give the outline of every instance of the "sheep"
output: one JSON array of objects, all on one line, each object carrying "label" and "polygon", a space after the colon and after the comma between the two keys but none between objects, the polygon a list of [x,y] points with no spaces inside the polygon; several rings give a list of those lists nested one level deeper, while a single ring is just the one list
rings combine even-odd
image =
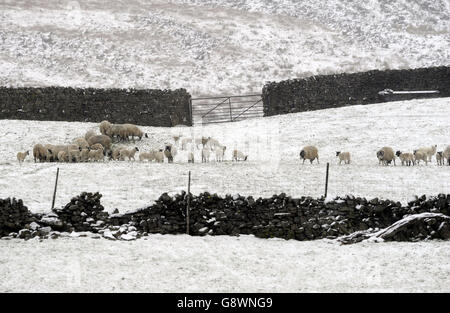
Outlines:
[{"label": "sheep", "polygon": [[85,162],[89,161],[89,153],[91,150],[89,147],[85,149],[83,149],[81,150],[80,155],[80,162]]},{"label": "sheep", "polygon": [[234,151],[233,149],[233,159],[234,161],[238,161],[242,159],[244,161],[246,161],[248,157],[248,155],[244,155],[241,151],[235,149]]},{"label": "sheep", "polygon": [[100,160],[104,161],[104,153],[103,149],[98,149],[96,150],[90,150],[89,153],[89,160],[100,161]]},{"label": "sheep", "polygon": [[86,133],[84,137],[86,141],[88,141],[90,137],[95,136],[96,134],[94,130],[91,130],[87,132]]},{"label": "sheep", "polygon": [[108,136],[112,139],[116,138],[118,140],[116,141],[125,140],[127,137],[127,133],[125,128],[123,125],[115,124],[113,125],[112,125],[107,129],[106,130],[106,134],[104,134]]},{"label": "sheep", "polygon": [[91,137],[87,140],[89,144],[89,146],[91,146],[97,143],[100,143],[106,151],[110,149],[112,141],[110,137],[106,135],[96,135]]},{"label": "sheep", "polygon": [[35,163],[37,159],[40,162],[46,161],[47,151],[42,144],[35,144],[33,148],[33,153],[34,161]]},{"label": "sheep", "polygon": [[210,138],[208,141],[209,146],[211,147],[211,151],[214,151],[216,147],[221,147],[220,143],[218,142],[219,141],[213,138]]},{"label": "sheep", "polygon": [[25,158],[29,155],[29,151],[28,150],[24,152],[18,152],[17,154],[17,158],[19,162],[19,163],[24,162]]},{"label": "sheep", "polygon": [[111,123],[105,120],[103,121],[99,124],[99,129],[101,134],[103,135],[107,135],[107,131],[112,125]]},{"label": "sheep", "polygon": [[120,148],[114,148],[111,152],[110,150],[108,154],[110,158],[110,159],[115,160],[119,160],[120,158],[120,151],[125,148],[118,147]]},{"label": "sheep", "polygon": [[94,144],[88,147],[92,150],[97,150],[101,149],[103,150],[104,148],[102,144],[98,143]]},{"label": "sheep", "polygon": [[186,150],[186,146],[188,143],[192,143],[192,138],[183,138],[181,142],[181,150]]},{"label": "sheep", "polygon": [[81,138],[76,138],[73,142],[73,144],[75,144],[82,148],[82,149],[86,149],[90,146],[89,145],[86,139],[79,137]]},{"label": "sheep", "polygon": [[59,162],[68,162],[69,160],[68,155],[66,151],[59,151],[58,155],[57,156]]},{"label": "sheep", "polygon": [[155,158],[156,162],[161,163],[165,162],[164,161],[164,154],[163,149],[160,149],[154,153]]},{"label": "sheep", "polygon": [[216,161],[221,162],[223,162],[224,155],[226,148],[226,146],[220,146],[220,145],[215,148],[215,153]]},{"label": "sheep", "polygon": [[337,157],[339,157],[339,166],[343,160],[344,162],[344,164],[350,164],[351,160],[351,157],[349,152],[343,152],[337,151],[336,154]]},{"label": "sheep", "polygon": [[168,163],[173,163],[172,146],[170,145],[166,145],[165,149],[164,150],[164,154],[167,158],[168,159]]},{"label": "sheep", "polygon": [[147,160],[151,162],[152,161],[155,159],[154,151],[153,150],[149,152],[141,152],[139,155],[139,160],[142,161]]},{"label": "sheep", "polygon": [[69,162],[79,162],[81,158],[81,147],[76,148],[78,149],[73,149],[69,148],[68,153]]},{"label": "sheep", "polygon": [[425,147],[419,148],[418,150],[422,152],[425,152],[427,156],[428,160],[428,162],[431,162],[432,160],[432,156],[436,153],[437,147],[437,145],[433,145],[435,146]]},{"label": "sheep", "polygon": [[205,146],[208,142],[210,138],[211,137],[201,137],[203,138],[199,138],[195,139],[195,144],[197,149],[199,149],[199,145],[201,144],[203,148],[204,146],[205,148]]},{"label": "sheep", "polygon": [[443,160],[444,164],[446,159],[447,161],[447,165],[449,165],[450,167],[450,146],[447,146],[445,150],[443,152]]},{"label": "sheep", "polygon": [[391,163],[392,161],[394,162],[394,166],[396,165],[395,160],[395,155],[393,149],[390,147],[382,147],[376,154],[379,161],[379,164],[387,165]]},{"label": "sheep", "polygon": [[131,159],[135,160],[134,156],[137,151],[139,151],[140,150],[136,147],[134,148],[129,150],[125,149],[120,150],[120,160],[125,160],[126,156],[130,161]]},{"label": "sheep", "polygon": [[319,163],[318,149],[314,146],[305,146],[300,152],[300,158],[303,159],[303,163],[301,164],[304,164],[305,160],[308,159],[309,159],[311,164],[313,163],[314,159],[318,159],[317,160],[318,165]]},{"label": "sheep", "polygon": [[188,163],[194,163],[194,154],[193,152],[189,152],[188,155]]},{"label": "sheep", "polygon": [[414,155],[411,153],[402,153],[401,151],[397,151],[396,154],[396,156],[400,158],[402,165],[402,166],[406,164],[408,166],[415,165]]},{"label": "sheep", "polygon": [[178,146],[179,140],[182,136],[183,135],[179,135],[177,136],[175,135],[171,137],[175,140],[174,141],[175,145]]},{"label": "sheep", "polygon": [[132,124],[125,124],[123,125],[127,131],[127,137],[130,136],[131,136],[134,141],[134,136],[138,137],[140,141],[145,134],[145,137],[148,138],[148,137],[147,133],[142,132],[136,125]]},{"label": "sheep", "polygon": [[444,164],[443,151],[440,151],[436,153],[436,157],[437,165],[442,165]]},{"label": "sheep", "polygon": [[414,150],[414,152],[413,152],[415,163],[416,161],[419,165],[421,160],[425,162],[427,166],[428,160],[428,156],[426,151],[422,150]]},{"label": "sheep", "polygon": [[79,148],[78,145],[69,145],[71,146],[65,145],[56,145],[48,144],[43,147],[47,150],[46,158],[48,162],[49,161],[52,162],[57,160],[58,154],[61,151],[66,151],[67,154],[70,146],[73,149],[77,149]]}]

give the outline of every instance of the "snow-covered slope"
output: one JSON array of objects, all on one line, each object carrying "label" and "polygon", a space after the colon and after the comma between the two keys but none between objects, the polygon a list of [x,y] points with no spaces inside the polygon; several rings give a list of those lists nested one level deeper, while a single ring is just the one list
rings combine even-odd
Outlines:
[{"label": "snow-covered slope", "polygon": [[184,235],[153,235],[131,242],[113,242],[103,239],[77,238],[64,238],[42,241],[0,240],[0,292],[270,292],[450,292],[450,262],[450,241],[435,241],[412,243],[391,242],[381,243],[364,243],[342,246],[327,240],[305,241],[274,239],[260,239],[249,236],[232,237],[221,236],[192,237]]},{"label": "snow-covered slope", "polygon": [[71,86],[158,88],[185,88],[195,96],[209,94],[238,94],[260,92],[265,81],[339,72],[354,72],[372,69],[403,68],[443,65],[450,65],[450,4],[448,0],[347,1],[343,0],[324,1],[308,0],[184,0],[162,1],[129,0],[125,1],[19,0],[2,0],[0,4],[0,85],[27,86],[58,85]]},{"label": "snow-covered slope", "polygon": [[[330,162],[329,196],[351,194],[369,197],[381,197],[405,202],[413,195],[432,195],[450,191],[450,167],[437,166],[434,157],[432,164],[412,167],[393,166],[383,167],[378,165],[376,151],[386,145],[405,152],[424,146],[438,145],[438,151],[442,151],[450,142],[450,98],[438,98],[346,107],[262,118],[237,122],[203,126],[171,128],[142,127],[149,135],[148,139],[128,144],[129,149],[136,146],[142,151],[164,147],[164,142],[173,142],[171,135],[199,138],[203,136],[211,136],[227,147],[224,163],[201,163],[200,150],[194,149],[196,164],[187,164],[187,151],[178,150],[174,164],[163,164],[134,162],[77,163],[33,163],[31,156],[20,166],[15,158],[18,151],[32,150],[35,143],[65,144],[82,135],[89,129],[99,129],[97,124],[85,123],[0,120],[0,198],[14,196],[22,199],[32,211],[48,211],[51,204],[56,168],[60,166],[60,179],[56,203],[58,207],[69,202],[70,198],[84,191],[99,191],[103,194],[102,203],[110,212],[115,208],[124,211],[148,205],[164,192],[177,192],[187,189],[187,173],[192,170],[192,193],[207,191],[223,195],[228,193],[258,196],[269,196],[283,192],[295,197],[306,195],[321,196],[324,192],[326,162]],[[300,164],[299,152],[302,147],[312,144],[319,148],[320,164]],[[348,166],[337,166],[336,151],[350,151],[352,155],[352,164]],[[236,148],[249,155],[248,162],[231,162],[231,151]]]}]

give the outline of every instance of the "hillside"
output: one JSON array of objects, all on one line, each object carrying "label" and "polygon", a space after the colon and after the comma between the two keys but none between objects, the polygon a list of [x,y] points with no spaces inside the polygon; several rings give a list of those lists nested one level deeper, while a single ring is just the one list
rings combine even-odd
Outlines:
[{"label": "hillside", "polygon": [[377,0],[360,2],[339,0],[327,1],[264,0],[204,1],[191,0],[151,1],[136,0],[108,2],[102,1],[19,0],[0,2],[0,85],[13,86],[46,86],[55,85],[85,87],[184,88],[194,95],[242,94],[260,92],[264,82],[320,74],[363,71],[373,69],[393,69],[443,65],[450,65],[450,5],[448,1],[401,0],[392,2]]}]

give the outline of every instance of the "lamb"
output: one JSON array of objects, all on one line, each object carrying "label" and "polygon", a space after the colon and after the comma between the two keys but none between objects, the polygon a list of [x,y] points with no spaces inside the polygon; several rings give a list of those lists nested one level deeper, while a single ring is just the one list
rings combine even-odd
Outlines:
[{"label": "lamb", "polygon": [[444,159],[443,155],[443,151],[440,151],[436,153],[436,157],[437,165],[443,165],[445,160]]},{"label": "lamb", "polygon": [[445,150],[443,152],[443,160],[444,164],[446,159],[447,161],[447,165],[449,165],[450,167],[450,146],[447,146]]},{"label": "lamb", "polygon": [[246,161],[248,157],[248,155],[244,155],[241,151],[235,149],[234,151],[233,149],[233,160],[238,161],[242,159],[244,161]]},{"label": "lamb", "polygon": [[193,152],[189,152],[188,155],[188,163],[194,163],[194,156]]},{"label": "lamb", "polygon": [[396,156],[400,158],[402,165],[402,166],[406,164],[408,166],[415,165],[414,155],[411,153],[402,153],[401,151],[397,151],[396,154]]},{"label": "lamb", "polygon": [[164,150],[164,154],[167,158],[168,159],[168,163],[173,163],[172,146],[170,145],[166,145],[165,149]]},{"label": "lamb", "polygon": [[432,161],[432,156],[436,153],[437,147],[437,145],[433,145],[435,146],[427,147],[423,147],[418,149],[418,151],[419,151],[426,154],[429,163],[430,162]]},{"label": "lamb", "polygon": [[106,151],[110,149],[112,141],[110,137],[106,135],[96,135],[91,137],[87,140],[90,146],[91,146],[97,143],[100,143]]},{"label": "lamb", "polygon": [[25,158],[29,155],[29,151],[28,150],[24,152],[18,152],[17,154],[17,158],[19,162],[20,163],[24,162]]},{"label": "lamb", "polygon": [[75,144],[82,148],[83,149],[87,149],[89,146],[88,142],[84,139],[86,138],[76,138],[73,142],[73,144]]},{"label": "lamb", "polygon": [[300,152],[300,158],[303,159],[303,163],[301,164],[304,164],[305,160],[308,159],[309,159],[311,164],[313,163],[314,159],[318,159],[317,160],[318,165],[319,163],[318,149],[314,146],[305,146]]},{"label": "lamb", "polygon": [[104,153],[103,149],[98,149],[96,150],[90,150],[89,153],[89,160],[100,161],[100,160],[104,161]]},{"label": "lamb", "polygon": [[120,158],[120,151],[125,148],[122,148],[118,147],[120,148],[115,148],[107,154],[110,156],[110,159],[115,160],[119,160]]},{"label": "lamb", "polygon": [[428,156],[426,151],[420,150],[414,150],[414,154],[413,152],[415,163],[416,161],[419,165],[421,160],[425,162],[427,166],[428,160]]},{"label": "lamb", "polygon": [[220,146],[220,145],[216,147],[215,150],[216,161],[221,162],[223,162],[224,155],[226,148],[226,146]]},{"label": "lamb", "polygon": [[86,141],[88,141],[90,137],[94,136],[96,135],[95,131],[91,130],[87,132],[86,133],[84,137]]},{"label": "lamb", "polygon": [[336,154],[337,157],[339,157],[339,166],[343,160],[344,162],[344,164],[350,164],[351,158],[350,153],[348,152],[343,152],[337,151]]},{"label": "lamb", "polygon": [[103,135],[107,135],[107,131],[112,125],[111,123],[105,120],[101,122],[99,126],[100,133]]},{"label": "lamb", "polygon": [[379,161],[379,164],[387,165],[391,163],[393,161],[395,166],[395,155],[393,149],[390,147],[382,147],[376,154]]},{"label": "lamb", "polygon": [[81,150],[82,150],[79,146],[77,149],[73,149],[69,148],[68,153],[69,162],[79,162],[81,158]]},{"label": "lamb", "polygon": [[130,161],[131,159],[135,160],[134,156],[137,151],[139,151],[140,150],[136,147],[134,148],[129,150],[125,149],[122,149],[120,152],[120,160],[125,160],[126,156]]},{"label": "lamb", "polygon": [[35,163],[37,159],[40,162],[46,161],[47,151],[42,144],[35,144],[33,148],[33,153],[34,161]]},{"label": "lamb", "polygon": [[202,163],[205,162],[209,162],[210,153],[210,149],[207,147],[203,147],[201,154],[202,158]]},{"label": "lamb", "polygon": [[153,150],[149,152],[141,152],[139,155],[139,160],[142,161],[147,160],[151,162],[152,161],[155,159],[154,151]]},{"label": "lamb", "polygon": [[188,143],[192,143],[192,138],[183,138],[181,144],[181,148],[182,150],[186,150],[186,146]]},{"label": "lamb", "polygon": [[69,162],[69,160],[68,155],[66,151],[59,151],[58,155],[57,156],[59,162]]},{"label": "lamb", "polygon": [[164,154],[163,149],[160,149],[154,153],[155,158],[156,162],[161,163],[165,162],[164,161]]}]

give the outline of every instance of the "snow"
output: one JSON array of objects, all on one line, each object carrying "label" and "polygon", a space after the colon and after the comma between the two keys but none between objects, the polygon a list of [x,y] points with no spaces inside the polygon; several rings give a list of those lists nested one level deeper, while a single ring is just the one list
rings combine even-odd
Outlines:
[{"label": "snow", "polygon": [[152,235],[132,242],[85,238],[63,238],[42,241],[0,240],[0,292],[270,292],[450,292],[450,263],[450,241],[433,241],[413,243],[387,242],[374,244],[366,242],[353,245],[340,245],[330,240],[306,241],[271,239],[259,239],[252,236],[219,236],[191,237],[185,235]]},{"label": "snow", "polygon": [[153,1],[131,0],[124,2],[35,0],[19,1],[5,0],[0,2],[0,85],[15,86],[43,86],[56,85],[82,87],[186,88],[193,96],[210,95],[259,93],[265,82],[322,74],[382,69],[414,68],[427,66],[450,65],[450,6],[448,0],[349,1],[343,0],[318,1],[314,0],[191,0]]},{"label": "snow", "polygon": [[[222,195],[237,194],[267,197],[283,192],[292,197],[310,196],[319,197],[324,194],[326,163],[330,161],[328,200],[349,194],[371,198],[375,197],[400,201],[405,204],[415,195],[446,193],[450,190],[450,171],[448,166],[437,166],[435,159],[427,166],[379,166],[375,151],[384,146],[392,146],[394,150],[409,151],[425,146],[438,145],[438,151],[442,151],[450,142],[449,124],[450,120],[450,98],[437,98],[355,106],[283,115],[236,122],[204,126],[172,128],[142,127],[149,137],[135,143],[129,142],[128,147],[138,146],[140,151],[164,147],[164,142],[174,142],[170,135],[181,134],[198,138],[209,135],[226,146],[225,162],[198,163],[201,159],[199,150],[194,149],[196,164],[187,164],[187,151],[178,150],[174,164],[143,163],[138,161],[86,163],[34,163],[30,155],[21,166],[17,163],[16,155],[18,151],[32,150],[33,145],[37,143],[65,144],[91,129],[98,129],[98,125],[93,123],[4,120],[0,121],[2,132],[0,139],[0,198],[13,197],[23,199],[25,205],[35,212],[48,212],[51,207],[56,169],[60,168],[58,187],[55,207],[64,206],[73,197],[84,191],[94,192],[99,191],[103,196],[101,200],[103,206],[111,213],[116,207],[123,213],[145,207],[152,203],[164,192],[171,194],[187,190],[188,171],[192,171],[191,192],[195,194],[205,191]],[[320,164],[302,164],[299,160],[299,152],[304,145],[315,144],[319,150]],[[352,165],[339,165],[334,151],[350,151],[352,155]],[[249,162],[231,162],[231,152],[236,148],[249,155]]]}]

